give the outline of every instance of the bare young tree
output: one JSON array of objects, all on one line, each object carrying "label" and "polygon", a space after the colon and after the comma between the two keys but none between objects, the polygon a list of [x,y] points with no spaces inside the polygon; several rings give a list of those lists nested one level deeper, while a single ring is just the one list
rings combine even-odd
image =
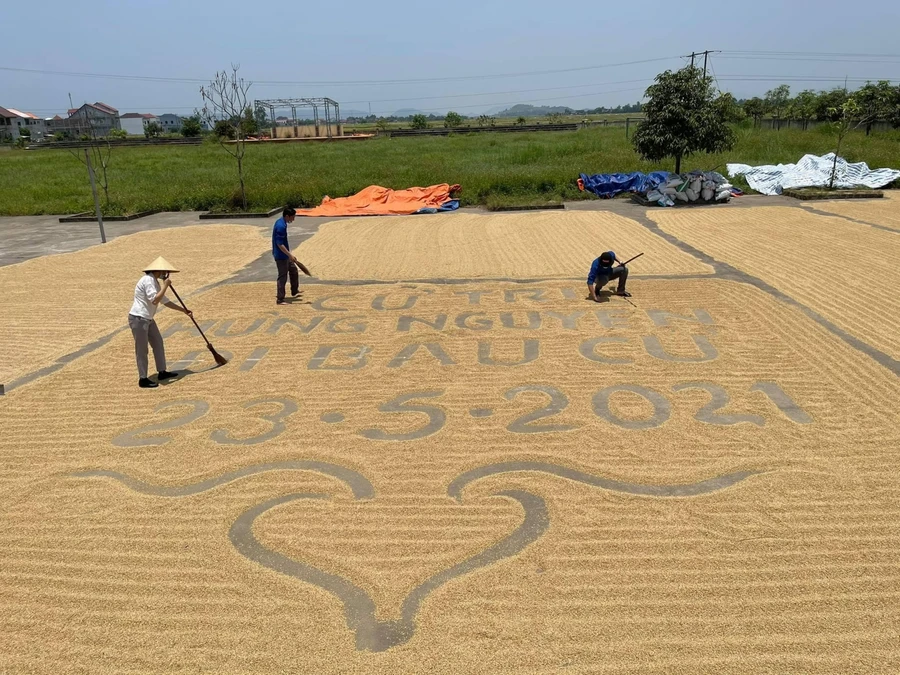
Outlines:
[{"label": "bare young tree", "polygon": [[206,86],[199,89],[204,105],[200,113],[201,117],[216,134],[222,147],[237,161],[242,209],[247,210],[247,202],[243,169],[243,160],[245,152],[246,125],[241,122],[249,105],[248,92],[253,82],[246,81],[238,76],[240,64],[232,64],[230,73],[226,71],[217,72],[215,79]]},{"label": "bare young tree", "polygon": [[849,97],[839,108],[830,108],[829,113],[836,117],[836,121],[831,123],[837,136],[837,142],[831,175],[828,188],[833,189],[837,174],[837,162],[840,155],[842,143],[849,132],[858,127],[863,123],[864,119],[861,119],[862,111],[855,98]]},{"label": "bare young tree", "polygon": [[108,136],[103,136],[98,124],[91,113],[91,107],[84,110],[85,116],[83,120],[79,119],[77,129],[81,139],[88,143],[88,147],[84,149],[70,149],[70,153],[83,164],[87,167],[89,172],[93,172],[97,182],[103,191],[105,207],[110,207],[108,170],[112,147]]}]

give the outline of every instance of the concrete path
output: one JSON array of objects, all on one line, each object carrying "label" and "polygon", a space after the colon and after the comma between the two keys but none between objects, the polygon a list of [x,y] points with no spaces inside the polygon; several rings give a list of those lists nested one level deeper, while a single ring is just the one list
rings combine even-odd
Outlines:
[{"label": "concrete path", "polygon": [[[40,256],[78,251],[101,243],[98,223],[59,223],[59,215],[50,216],[0,217],[0,266],[20,263]],[[253,225],[265,229],[271,228],[276,218],[258,218],[230,219],[219,221],[198,219],[201,212],[166,212],[127,222],[110,222],[104,224],[108,242],[117,237],[144,231],[176,227],[215,224]],[[329,218],[298,218],[290,230],[302,232],[309,230],[313,232],[323,222],[328,222]]]}]

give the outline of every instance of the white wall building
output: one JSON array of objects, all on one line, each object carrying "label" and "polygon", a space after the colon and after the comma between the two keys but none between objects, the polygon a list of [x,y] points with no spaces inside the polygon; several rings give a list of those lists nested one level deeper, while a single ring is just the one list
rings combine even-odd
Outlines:
[{"label": "white wall building", "polygon": [[122,129],[130,135],[143,136],[146,128],[149,124],[154,122],[159,123],[159,118],[152,114],[132,113],[126,113],[119,118]]}]

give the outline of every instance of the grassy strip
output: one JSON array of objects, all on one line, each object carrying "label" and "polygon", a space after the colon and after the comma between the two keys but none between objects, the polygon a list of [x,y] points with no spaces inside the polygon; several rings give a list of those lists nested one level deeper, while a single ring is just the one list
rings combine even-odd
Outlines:
[{"label": "grassy strip", "polygon": [[[346,196],[373,184],[399,188],[449,182],[463,185],[462,205],[533,203],[594,198],[577,190],[577,174],[673,169],[671,163],[660,165],[641,161],[620,128],[594,128],[570,132],[387,139],[381,138],[358,142],[256,145],[248,147],[245,163],[250,210],[263,210],[282,203],[302,207],[316,206],[324,196]],[[110,192],[113,203],[110,213],[117,214],[156,209],[170,211],[228,209],[235,205],[237,180],[235,162],[220,148],[210,143],[191,147],[138,147],[114,149],[110,169]],[[0,215],[30,215],[72,213],[94,209],[84,167],[66,151],[12,151],[0,153]],[[804,153],[823,154],[833,149],[833,137],[821,131],[739,129],[737,146],[727,154],[688,157],[683,169],[715,169],[724,172],[726,162],[740,162],[752,165],[796,162]],[[900,165],[900,131],[866,136],[861,132],[849,135],[844,154],[849,161],[867,161],[872,168]]]}]

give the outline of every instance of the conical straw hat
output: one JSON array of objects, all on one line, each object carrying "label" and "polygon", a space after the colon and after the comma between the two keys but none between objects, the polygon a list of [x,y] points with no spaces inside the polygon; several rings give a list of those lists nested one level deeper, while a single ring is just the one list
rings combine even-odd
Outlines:
[{"label": "conical straw hat", "polygon": [[160,256],[149,265],[144,268],[145,272],[155,271],[174,272],[180,272],[173,265]]}]

